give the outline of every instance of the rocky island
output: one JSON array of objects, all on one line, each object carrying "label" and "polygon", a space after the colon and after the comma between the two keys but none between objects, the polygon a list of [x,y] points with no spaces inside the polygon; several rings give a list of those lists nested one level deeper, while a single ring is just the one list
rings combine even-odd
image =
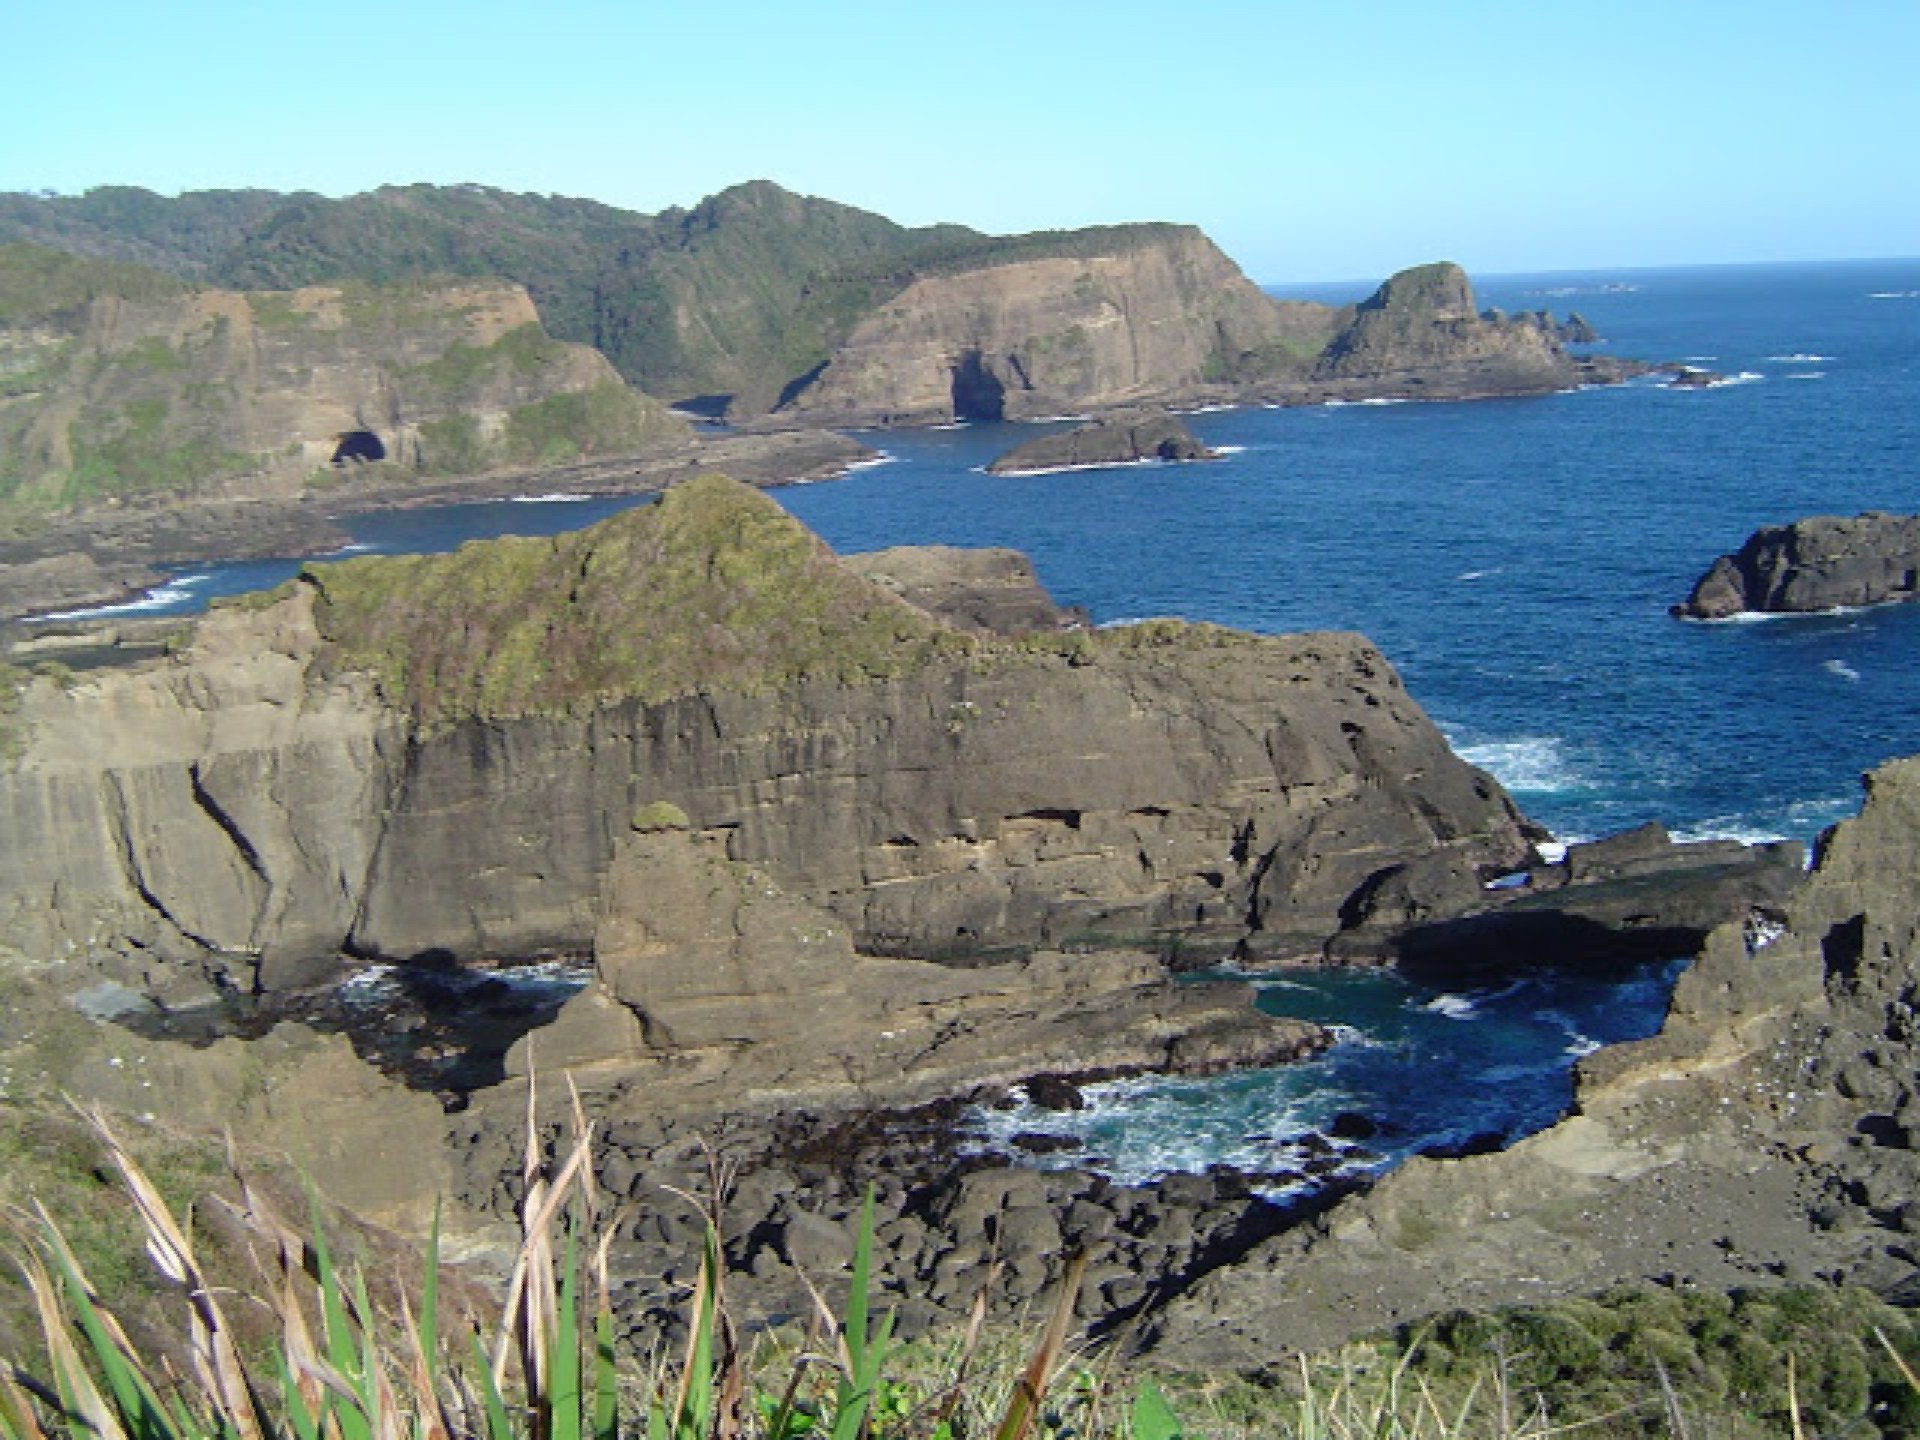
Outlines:
[{"label": "rocky island", "polygon": [[1812,612],[1920,599],[1920,517],[1872,512],[1855,517],[1820,516],[1756,530],[1736,552],[1719,557],[1696,584],[1688,600],[1671,608],[1678,618],[1722,619],[1743,613]]},{"label": "rocky island", "polygon": [[1030,474],[1061,470],[1096,468],[1152,462],[1182,462],[1217,458],[1217,453],[1201,444],[1181,421],[1163,411],[1149,409],[1117,412],[1057,434],[1043,436],[1015,447],[988,463],[989,474]]}]

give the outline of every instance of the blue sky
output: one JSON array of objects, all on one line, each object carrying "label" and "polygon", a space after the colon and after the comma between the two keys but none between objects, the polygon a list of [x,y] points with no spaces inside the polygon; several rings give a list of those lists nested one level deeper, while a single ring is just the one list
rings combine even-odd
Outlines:
[{"label": "blue sky", "polygon": [[405,3],[245,4],[232,0],[65,0],[14,6],[0,113],[0,189],[78,192],[101,183],[139,184],[161,191],[245,185],[346,194],[387,182],[479,182],[654,211],[757,176],[917,224],[953,219],[994,233],[1151,218],[1199,223],[1258,281],[1371,278],[1426,259],[1455,258],[1478,272],[1920,254],[1920,0],[1612,0],[1144,4],[1071,0],[855,3]]}]

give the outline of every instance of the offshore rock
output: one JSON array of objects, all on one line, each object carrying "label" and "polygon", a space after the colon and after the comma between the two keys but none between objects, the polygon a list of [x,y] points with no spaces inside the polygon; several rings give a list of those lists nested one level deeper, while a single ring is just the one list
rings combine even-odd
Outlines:
[{"label": "offshore rock", "polygon": [[1677,986],[1667,1023],[1655,1038],[1601,1050],[1579,1063],[1573,1113],[1561,1123],[1502,1152],[1453,1161],[1415,1160],[1307,1229],[1280,1237],[1199,1283],[1162,1317],[1150,1340],[1169,1364],[1256,1363],[1453,1307],[1509,1304],[1643,1280],[1720,1289],[1827,1278],[1898,1293],[1915,1282],[1912,1196],[1920,1182],[1920,1123],[1911,1088],[1920,1033],[1913,1001],[1920,951],[1920,759],[1891,762],[1869,776],[1862,813],[1823,836],[1814,870],[1786,902],[1784,925],[1742,922],[1719,926]]},{"label": "offshore rock", "polygon": [[1152,409],[1114,413],[1059,434],[1043,436],[1022,444],[996,458],[986,467],[991,474],[1009,474],[1128,465],[1152,461],[1171,462],[1217,458],[1217,453],[1202,445],[1184,424],[1164,411]]},{"label": "offshore rock", "polygon": [[1920,516],[1869,512],[1853,518],[1822,516],[1756,530],[1737,552],[1717,558],[1684,603],[1674,606],[1671,613],[1680,618],[1719,619],[1743,613],[1808,612],[1920,599]]},{"label": "offshore rock", "polygon": [[1480,316],[1467,275],[1456,263],[1439,262],[1397,273],[1356,309],[1350,322],[1320,354],[1312,374],[1318,382],[1365,381],[1380,392],[1435,398],[1536,392],[1567,388],[1576,382],[1576,367],[1563,350],[1557,334],[1536,315],[1514,319]]}]

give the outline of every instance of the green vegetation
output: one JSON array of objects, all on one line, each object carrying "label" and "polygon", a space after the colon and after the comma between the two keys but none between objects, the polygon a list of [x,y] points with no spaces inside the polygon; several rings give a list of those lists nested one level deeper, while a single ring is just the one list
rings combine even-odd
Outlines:
[{"label": "green vegetation", "polygon": [[0,326],[12,327],[45,324],[60,328],[72,327],[94,299],[110,296],[139,301],[165,300],[187,292],[189,287],[176,278],[138,266],[95,260],[31,244],[0,244]]},{"label": "green vegetation", "polygon": [[969,649],[972,642],[844,571],[823,545],[769,498],[736,483],[711,475],[674,488],[655,505],[631,510],[589,529],[550,539],[511,538],[468,544],[452,555],[360,559],[308,567],[303,578],[318,591],[317,619],[340,665],[372,672],[388,697],[430,724],[469,716],[559,712],[623,697],[655,701],[711,688],[764,693],[810,675],[855,682],[906,673],[936,654]]},{"label": "green vegetation", "polygon": [[[598,347],[629,381],[653,396],[726,402],[745,414],[770,409],[820,367],[856,324],[917,279],[1030,260],[1123,254],[1195,233],[1184,227],[1147,224],[992,238],[953,224],[912,229],[854,207],[797,195],[764,181],[733,186],[691,208],[647,216],[579,199],[505,192],[478,186],[390,186],[342,200],[218,191],[168,202],[140,191],[92,192],[86,197],[46,200],[0,196],[0,237],[12,233],[99,252],[123,249],[184,275],[247,290],[283,290],[319,283],[379,286],[453,276],[504,279],[526,285],[553,337]],[[299,323],[291,311],[262,323]]]},{"label": "green vegetation", "polygon": [[[1111,1357],[1073,1351],[1068,1337],[1083,1266],[1069,1261],[1050,1316],[1028,1341],[971,1325],[960,1336],[901,1345],[872,1307],[875,1216],[868,1192],[841,1314],[821,1302],[807,1333],[742,1343],[725,1305],[718,1215],[711,1215],[684,1311],[685,1346],[637,1370],[615,1347],[604,1209],[591,1182],[591,1127],[575,1102],[572,1145],[527,1160],[520,1249],[502,1300],[463,1309],[443,1297],[437,1226],[416,1285],[374,1289],[363,1259],[342,1258],[316,1205],[304,1233],[281,1218],[272,1186],[234,1170],[238,1198],[200,1207],[218,1225],[180,1223],[188,1203],[219,1184],[212,1150],[146,1132],[136,1155],[96,1112],[83,1128],[55,1111],[0,1128],[0,1195],[20,1209],[23,1171],[35,1179],[35,1219],[14,1225],[13,1263],[25,1281],[0,1308],[0,1351],[27,1363],[0,1365],[0,1440],[93,1436],[125,1440],[617,1440],[644,1427],[648,1440],[1172,1440],[1470,1440],[1592,1436],[1861,1437],[1911,1434],[1920,1419],[1920,1386],[1907,1361],[1920,1337],[1909,1318],[1864,1292],[1805,1288],[1719,1295],[1651,1287],[1497,1313],[1463,1312],[1259,1374],[1127,1376]],[[251,1250],[261,1267],[251,1288],[236,1280],[228,1262]],[[186,1315],[184,1344],[163,1324],[167,1309]],[[157,1276],[132,1260],[140,1232]]]}]

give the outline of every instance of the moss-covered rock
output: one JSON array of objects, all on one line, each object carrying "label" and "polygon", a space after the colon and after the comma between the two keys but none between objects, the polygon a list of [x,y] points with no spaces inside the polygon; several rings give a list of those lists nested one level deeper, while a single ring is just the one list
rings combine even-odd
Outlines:
[{"label": "moss-covered rock", "polygon": [[613,699],[662,700],[707,689],[759,693],[807,675],[857,681],[903,674],[934,654],[968,650],[973,642],[840,565],[825,546],[765,495],[723,477],[708,475],[668,491],[656,505],[631,510],[584,531],[550,539],[512,537],[470,544],[450,555],[362,559],[308,567],[302,578],[318,590],[317,619],[341,666],[372,671],[389,700],[430,724],[464,717],[555,713]]}]

